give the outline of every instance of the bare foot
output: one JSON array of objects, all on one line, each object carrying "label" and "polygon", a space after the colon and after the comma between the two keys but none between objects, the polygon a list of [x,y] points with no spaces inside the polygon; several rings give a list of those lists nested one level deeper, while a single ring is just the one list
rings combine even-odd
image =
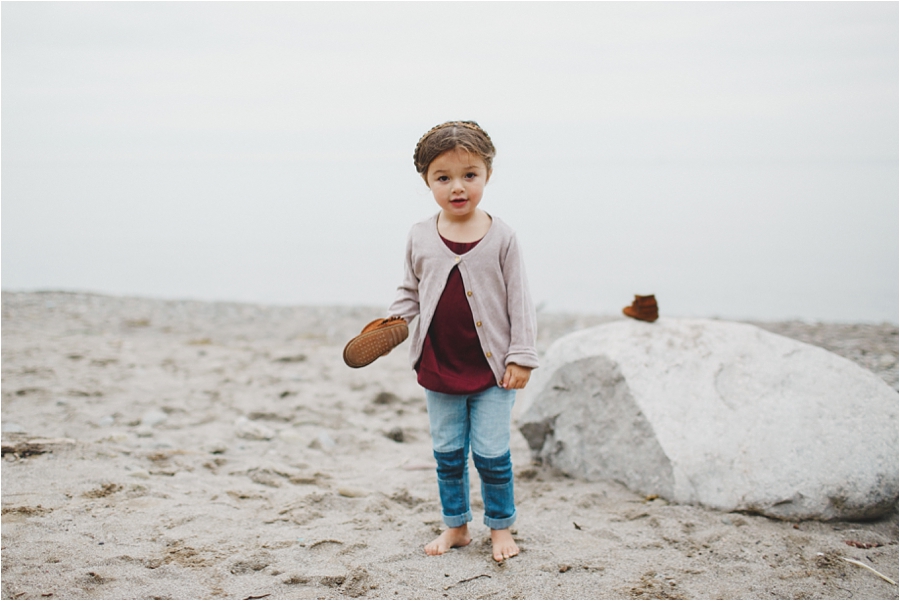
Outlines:
[{"label": "bare foot", "polygon": [[471,537],[469,536],[467,523],[459,527],[450,528],[441,533],[435,540],[425,546],[425,551],[427,555],[434,556],[443,554],[452,548],[460,547],[468,545],[471,541]]},{"label": "bare foot", "polygon": [[511,557],[518,555],[519,549],[515,542],[509,529],[495,530],[491,529],[491,536],[493,551],[493,559],[499,563]]}]

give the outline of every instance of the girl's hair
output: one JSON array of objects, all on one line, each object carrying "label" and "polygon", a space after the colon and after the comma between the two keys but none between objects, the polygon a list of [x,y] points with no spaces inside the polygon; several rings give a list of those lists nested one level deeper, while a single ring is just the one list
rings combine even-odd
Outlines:
[{"label": "girl's hair", "polygon": [[475,121],[449,121],[433,127],[421,137],[415,149],[413,159],[417,171],[427,182],[427,174],[428,168],[433,160],[442,153],[457,148],[461,148],[477,155],[484,161],[489,173],[492,167],[492,161],[496,153],[495,148],[488,134]]}]

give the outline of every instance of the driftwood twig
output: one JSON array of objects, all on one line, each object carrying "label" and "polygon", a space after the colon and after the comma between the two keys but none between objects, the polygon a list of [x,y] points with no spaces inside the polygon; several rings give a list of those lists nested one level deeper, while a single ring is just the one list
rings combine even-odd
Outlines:
[{"label": "driftwood twig", "polygon": [[859,566],[868,570],[872,572],[884,580],[895,586],[898,583],[871,567],[861,562],[856,560],[843,557],[840,557],[840,559],[852,564]]},{"label": "driftwood twig", "polygon": [[480,574],[475,576],[461,580],[454,584],[450,585],[444,587],[444,590],[448,590],[453,587],[467,582],[475,580],[482,577],[491,578],[490,574]]},{"label": "driftwood twig", "polygon": [[308,548],[311,549],[323,544],[333,543],[334,544],[339,544],[343,545],[344,543],[342,541],[334,539],[323,539],[311,544]]},{"label": "driftwood twig", "polygon": [[2,444],[2,455],[12,454],[21,458],[51,452],[53,447],[57,446],[74,445],[76,441],[72,439],[64,438],[34,438],[36,439],[22,440]]}]

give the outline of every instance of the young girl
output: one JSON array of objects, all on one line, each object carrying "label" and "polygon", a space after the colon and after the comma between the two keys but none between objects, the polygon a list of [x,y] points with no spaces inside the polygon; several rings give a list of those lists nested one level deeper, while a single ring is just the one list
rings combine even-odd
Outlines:
[{"label": "young girl", "polygon": [[517,239],[511,228],[479,207],[485,187],[491,176],[495,149],[488,134],[473,121],[452,121],[434,127],[420,139],[414,153],[414,163],[441,210],[436,215],[411,227],[407,245],[404,278],[389,312],[408,321],[420,317],[411,338],[411,362],[425,391],[443,515],[448,529],[425,547],[426,554],[438,555],[471,542],[467,524],[472,518],[469,502],[468,459],[470,447],[480,477],[486,524],[491,530],[493,557],[498,563],[519,553],[509,529],[516,517],[509,446],[511,413],[516,389],[524,388],[538,362],[535,346],[536,320]]}]

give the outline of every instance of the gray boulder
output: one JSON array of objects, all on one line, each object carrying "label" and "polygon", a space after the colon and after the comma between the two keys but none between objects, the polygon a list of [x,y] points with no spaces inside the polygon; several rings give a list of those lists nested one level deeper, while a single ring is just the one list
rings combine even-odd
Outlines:
[{"label": "gray boulder", "polygon": [[698,504],[726,511],[748,511],[783,519],[869,519],[891,510],[898,499],[898,394],[875,375],[826,350],[773,334],[751,325],[709,320],[661,318],[653,324],[626,319],[574,333],[553,343],[535,374],[520,408],[519,426],[536,457],[572,476],[590,480],[613,479],[642,494],[654,494],[676,503]]}]

